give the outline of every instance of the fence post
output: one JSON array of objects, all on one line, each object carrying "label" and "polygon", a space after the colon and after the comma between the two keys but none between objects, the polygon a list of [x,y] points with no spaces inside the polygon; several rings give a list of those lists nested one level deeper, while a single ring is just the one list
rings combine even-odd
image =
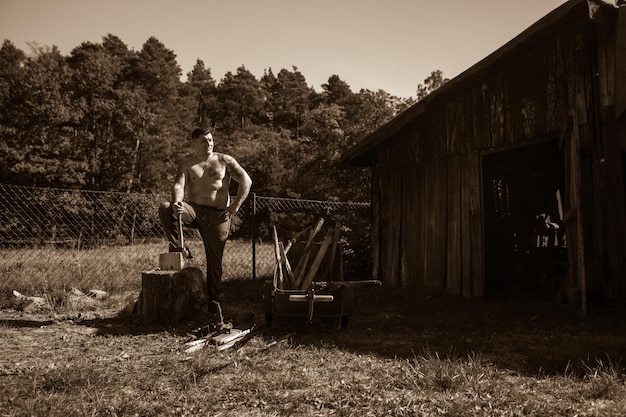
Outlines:
[{"label": "fence post", "polygon": [[256,225],[255,221],[256,215],[256,193],[252,192],[252,217],[251,221],[252,233],[251,232],[252,240],[252,279],[256,281]]}]

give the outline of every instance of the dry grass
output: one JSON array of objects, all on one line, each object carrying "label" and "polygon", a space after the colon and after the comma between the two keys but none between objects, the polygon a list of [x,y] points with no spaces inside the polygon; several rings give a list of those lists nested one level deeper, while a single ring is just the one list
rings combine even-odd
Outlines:
[{"label": "dry grass", "polygon": [[[3,279],[0,289],[0,306],[10,290],[15,290],[31,295],[41,295],[45,293],[59,293],[74,287],[84,291],[98,289],[113,293],[141,290],[141,271],[153,269],[158,267],[159,254],[166,252],[168,247],[164,240],[160,242],[122,246],[105,246],[93,249],[71,249],[44,247],[40,248],[0,249],[0,275]],[[228,240],[223,262],[225,277],[238,279],[252,277],[251,242],[240,240]],[[273,273],[274,259],[273,244],[257,244],[257,276],[269,276]],[[194,238],[185,241],[194,255],[193,259],[187,261],[188,266],[206,269],[203,243],[200,239]]]},{"label": "dry grass", "polygon": [[[355,312],[348,327],[338,332],[315,327],[309,332],[290,333],[276,329],[265,329],[240,348],[222,352],[206,349],[186,355],[182,348],[192,329],[207,323],[205,317],[177,326],[158,327],[141,325],[135,317],[122,312],[127,299],[121,294],[90,308],[59,308],[54,312],[43,311],[26,314],[6,308],[0,312],[0,414],[10,416],[164,416],[333,416],[542,416],[546,415],[587,416],[626,416],[626,388],[622,363],[626,350],[626,321],[621,310],[604,311],[581,322],[571,307],[528,296],[494,300],[469,300],[418,296],[387,288],[367,288],[355,292]],[[261,282],[234,280],[225,283],[227,317],[240,327],[264,321],[261,311]]]}]

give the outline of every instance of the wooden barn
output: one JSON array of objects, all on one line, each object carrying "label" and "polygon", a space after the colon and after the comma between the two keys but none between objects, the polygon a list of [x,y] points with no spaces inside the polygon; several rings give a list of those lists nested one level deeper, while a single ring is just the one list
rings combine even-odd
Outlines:
[{"label": "wooden barn", "polygon": [[343,164],[371,167],[373,276],[388,285],[470,297],[517,292],[541,286],[579,305],[585,312],[589,298],[621,302],[626,298],[626,193],[624,180],[626,163],[626,6],[622,0],[569,0],[497,50],[342,153]]}]

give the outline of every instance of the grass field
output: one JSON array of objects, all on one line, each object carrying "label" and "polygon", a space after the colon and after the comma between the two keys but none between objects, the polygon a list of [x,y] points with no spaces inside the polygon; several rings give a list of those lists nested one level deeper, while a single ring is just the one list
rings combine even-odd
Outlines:
[{"label": "grass field", "polygon": [[[3,278],[0,290],[4,289],[4,299],[7,295],[6,290],[14,290],[35,296],[42,295],[42,292],[54,293],[61,292],[73,287],[85,291],[97,289],[113,293],[122,293],[128,291],[139,291],[141,284],[141,272],[158,267],[159,254],[167,251],[167,243],[163,242],[121,246],[105,246],[94,249],[29,248],[25,249],[0,249],[0,274]],[[228,279],[252,278],[252,244],[248,241],[228,240],[223,260],[224,276]],[[272,276],[274,264],[274,250],[272,244],[258,244],[256,248],[257,258],[257,277]],[[190,239],[186,242],[195,257],[185,263],[189,266],[193,266],[205,270],[205,258],[203,245],[200,239]],[[2,306],[2,297],[0,297],[0,306]]]},{"label": "grass field", "polygon": [[[52,310],[18,311],[7,305],[0,312],[0,414],[4,416],[427,416],[626,416],[626,389],[623,359],[626,354],[626,322],[623,309],[599,309],[583,322],[570,305],[558,305],[540,294],[481,300],[419,296],[408,291],[382,287],[360,289],[355,291],[355,311],[347,327],[339,331],[313,327],[307,333],[265,328],[239,348],[217,353],[209,348],[190,354],[184,353],[183,344],[190,339],[190,331],[207,323],[209,317],[197,317],[194,321],[173,326],[145,326],[125,310],[128,300],[136,296],[136,290],[120,291],[108,299],[85,304],[67,303]],[[230,279],[224,283],[226,317],[239,327],[263,323],[261,282],[248,279]]]}]

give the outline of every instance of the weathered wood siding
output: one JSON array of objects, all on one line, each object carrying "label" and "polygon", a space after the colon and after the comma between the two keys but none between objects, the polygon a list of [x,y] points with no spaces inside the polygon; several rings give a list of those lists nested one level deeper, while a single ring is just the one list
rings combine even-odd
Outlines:
[{"label": "weathered wood siding", "polygon": [[[585,4],[547,33],[539,33],[535,38],[495,64],[432,100],[426,102],[426,111],[374,150],[372,162],[372,177],[374,276],[388,284],[468,296],[484,295],[484,263],[482,177],[482,155],[488,151],[511,148],[537,142],[546,137],[560,137],[566,170],[565,208],[571,219],[567,228],[571,265],[577,265],[576,277],[585,276],[585,269],[595,277],[608,277],[601,264],[586,265],[585,260],[600,256],[613,259],[612,273],[624,272],[625,244],[624,203],[608,204],[611,192],[623,190],[621,143],[611,130],[619,130],[610,119],[614,100],[615,72],[626,58],[616,56],[616,42],[626,44],[609,26],[599,30],[589,19]],[[609,283],[590,280],[592,286],[613,285],[615,292],[624,292],[624,279],[614,277]],[[593,247],[584,247],[593,235]],[[611,230],[612,221],[619,224],[617,230]]]}]

